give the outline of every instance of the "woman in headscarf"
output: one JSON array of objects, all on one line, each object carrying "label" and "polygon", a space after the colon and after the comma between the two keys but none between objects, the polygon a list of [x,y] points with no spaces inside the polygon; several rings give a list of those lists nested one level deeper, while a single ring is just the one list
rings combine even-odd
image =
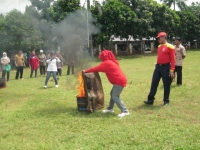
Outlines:
[{"label": "woman in headscarf", "polygon": [[120,95],[123,89],[126,85],[127,83],[127,79],[125,75],[122,71],[120,67],[118,62],[112,52],[108,50],[104,50],[99,56],[99,58],[102,62],[102,63],[95,67],[85,70],[85,73],[94,72],[104,72],[106,75],[110,83],[113,84],[113,87],[110,93],[110,97],[111,96],[109,105],[106,110],[103,110],[104,113],[111,113],[113,112],[114,104],[116,103],[121,112],[121,113],[117,116],[121,118],[125,116],[129,115],[129,111],[121,100],[120,97]]},{"label": "woman in headscarf", "polygon": [[2,69],[2,78],[6,78],[5,77],[7,73],[7,81],[9,81],[10,74],[10,70],[6,70],[6,65],[9,65],[10,61],[9,57],[7,57],[7,53],[5,52],[4,51],[3,56],[1,59]]},{"label": "woman in headscarf", "polygon": [[43,50],[40,50],[40,54],[38,55],[40,67],[40,75],[45,75],[46,71],[46,56],[43,52]]},{"label": "woman in headscarf", "polygon": [[39,65],[39,60],[35,53],[35,51],[32,51],[31,56],[29,59],[29,64],[31,68],[31,72],[30,77],[31,79],[34,71],[35,71],[35,77],[37,77],[37,72]]}]

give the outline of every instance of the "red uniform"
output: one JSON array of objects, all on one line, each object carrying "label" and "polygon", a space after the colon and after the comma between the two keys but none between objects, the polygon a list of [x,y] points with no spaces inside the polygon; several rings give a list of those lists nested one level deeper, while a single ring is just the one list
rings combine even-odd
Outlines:
[{"label": "red uniform", "polygon": [[39,60],[37,56],[31,56],[29,60],[29,63],[31,67],[31,70],[37,70],[39,65]]},{"label": "red uniform", "polygon": [[169,70],[174,71],[175,69],[175,51],[174,46],[168,43],[161,45],[158,46],[158,51],[157,64],[165,64],[170,63],[171,65],[171,69]]},{"label": "red uniform", "polygon": [[111,84],[115,85],[124,86],[122,87],[126,86],[127,80],[126,76],[124,74],[120,68],[118,63],[113,54],[111,54],[113,53],[107,50],[105,50],[100,54],[99,58],[103,61],[102,62],[101,64],[97,66],[92,68],[85,71],[86,73],[91,72],[105,72],[108,79]]}]

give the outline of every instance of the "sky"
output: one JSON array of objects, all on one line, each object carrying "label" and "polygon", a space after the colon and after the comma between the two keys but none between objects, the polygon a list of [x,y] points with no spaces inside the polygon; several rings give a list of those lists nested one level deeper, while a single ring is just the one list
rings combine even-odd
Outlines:
[{"label": "sky", "polygon": [[[30,5],[30,4],[29,0],[0,0],[1,2],[0,9],[0,13],[1,13],[5,14],[13,9],[16,9],[21,11],[24,12],[25,10],[26,5]],[[199,1],[200,3],[200,0],[187,0],[187,4],[189,5],[193,2]],[[87,0],[81,0],[81,4],[83,5],[83,3]],[[101,2],[104,0],[99,0],[97,1]],[[159,2],[160,2],[160,0],[156,0]],[[90,0],[91,2],[94,0]]]}]

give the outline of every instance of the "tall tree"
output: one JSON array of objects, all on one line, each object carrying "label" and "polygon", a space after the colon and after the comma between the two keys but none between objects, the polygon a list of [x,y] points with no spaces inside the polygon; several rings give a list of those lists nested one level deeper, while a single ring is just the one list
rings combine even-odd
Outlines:
[{"label": "tall tree", "polygon": [[57,0],[59,1],[55,1],[51,7],[50,6],[49,13],[50,15],[53,20],[53,21],[58,22],[59,22],[65,19],[68,13],[81,9],[80,2],[80,0]]},{"label": "tall tree", "polygon": [[5,16],[1,14],[0,17],[0,40],[1,38],[0,43],[0,52],[6,51],[7,50],[8,42],[8,36],[6,26],[7,26]]},{"label": "tall tree", "polygon": [[126,38],[128,38],[128,35],[132,35],[137,36],[138,30],[137,20],[137,16],[133,10],[128,6],[124,5],[123,3],[118,0],[110,0],[106,2],[105,2],[101,8],[100,10],[98,4],[96,8],[92,8],[91,10],[93,14],[95,14],[96,17],[98,21],[101,25],[101,32],[98,36],[97,39],[99,43],[104,42],[101,40],[108,41],[109,41],[112,34],[113,35],[120,36]]},{"label": "tall tree", "polygon": [[38,25],[34,18],[26,14],[22,14],[22,13],[16,10],[14,10],[10,12],[5,16],[6,23],[6,27],[8,38],[8,42],[9,40],[7,47],[9,50],[16,51],[20,49],[25,50],[30,50],[34,48],[38,49],[43,47],[46,41],[42,40],[42,35],[39,29],[38,30]]},{"label": "tall tree", "polygon": [[174,7],[174,11],[176,8],[177,5],[180,10],[183,10],[187,8],[187,3],[186,5],[187,0],[159,0],[162,2],[166,3],[167,6],[170,7],[173,5]]}]

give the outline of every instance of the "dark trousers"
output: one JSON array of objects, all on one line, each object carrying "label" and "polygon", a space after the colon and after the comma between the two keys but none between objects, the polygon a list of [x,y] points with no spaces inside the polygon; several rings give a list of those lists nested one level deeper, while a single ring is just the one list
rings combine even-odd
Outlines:
[{"label": "dark trousers", "polygon": [[71,74],[70,73],[71,68],[72,70],[72,74],[74,74],[74,66],[70,66],[68,65],[67,75]]},{"label": "dark trousers", "polygon": [[17,68],[17,70],[16,74],[15,79],[19,79],[18,78],[20,74],[20,79],[23,78],[23,66],[19,66],[15,68]]},{"label": "dark trousers", "polygon": [[40,75],[45,75],[46,71],[46,66],[40,66]]},{"label": "dark trousers", "polygon": [[37,68],[36,70],[31,70],[30,78],[32,78],[33,72],[35,71],[35,77],[37,77]]},{"label": "dark trousers", "polygon": [[177,85],[182,85],[182,66],[175,66],[175,71],[177,74]]},{"label": "dark trousers", "polygon": [[172,80],[170,76],[170,64],[162,65],[161,66],[157,64],[155,69],[153,75],[151,86],[151,88],[150,92],[148,96],[148,100],[153,102],[155,99],[155,95],[157,91],[157,87],[158,87],[160,79],[162,78],[164,86],[164,99],[163,97],[164,102],[169,102],[170,88],[170,86],[172,82]]},{"label": "dark trousers", "polygon": [[6,72],[6,70],[3,70],[2,73],[2,78],[6,78],[5,77],[7,73],[7,81],[9,81],[10,73],[11,72]]},{"label": "dark trousers", "polygon": [[62,70],[63,69],[59,68],[57,70],[57,75],[62,76]]}]

